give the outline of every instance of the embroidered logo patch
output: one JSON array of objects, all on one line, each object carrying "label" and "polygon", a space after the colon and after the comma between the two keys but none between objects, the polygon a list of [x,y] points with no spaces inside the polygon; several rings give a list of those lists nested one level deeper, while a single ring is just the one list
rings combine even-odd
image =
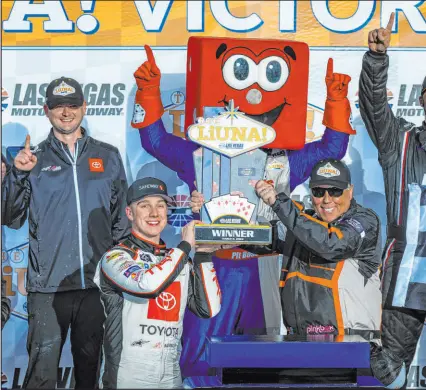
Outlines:
[{"label": "embroidered logo patch", "polygon": [[54,165],[50,166],[44,167],[40,170],[43,171],[49,171],[54,172],[59,171],[63,168],[61,166],[57,166]]},{"label": "embroidered logo patch", "polygon": [[75,93],[75,88],[67,84],[63,81],[58,86],[54,88],[53,93],[54,95],[63,96],[67,96],[67,95]]},{"label": "embroidered logo patch", "polygon": [[104,168],[103,161],[102,159],[89,158],[89,168],[91,172],[104,172]]},{"label": "embroidered logo patch", "polygon": [[325,166],[321,167],[317,170],[317,175],[319,175],[328,178],[339,176],[340,176],[340,172],[339,169],[335,168],[329,161]]}]

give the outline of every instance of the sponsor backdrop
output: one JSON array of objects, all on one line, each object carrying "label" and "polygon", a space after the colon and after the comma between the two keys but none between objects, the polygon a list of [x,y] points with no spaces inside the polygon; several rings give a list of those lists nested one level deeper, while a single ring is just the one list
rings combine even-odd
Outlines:
[{"label": "sponsor backdrop", "polygon": [[[50,129],[42,109],[46,87],[50,80],[63,75],[73,77],[82,83],[88,109],[83,125],[93,137],[117,145],[122,155],[129,183],[144,176],[157,176],[165,180],[178,205],[170,215],[164,238],[172,246],[179,241],[181,227],[192,219],[188,204],[188,188],[173,171],[166,168],[141,147],[138,132],[130,127],[135,91],[133,72],[145,60],[144,43],[153,46],[158,66],[162,71],[162,98],[166,111],[163,118],[168,131],[182,138],[185,97],[186,43],[190,35],[289,39],[305,41],[311,48],[307,132],[307,142],[320,138],[323,130],[321,123],[325,97],[324,77],[327,59],[333,57],[336,72],[348,73],[352,78],[349,91],[353,115],[353,124],[359,133],[352,138],[345,160],[352,171],[356,199],[365,206],[373,208],[381,218],[384,229],[386,223],[384,190],[381,170],[377,162],[377,153],[366,132],[358,111],[357,87],[362,58],[370,29],[386,24],[392,11],[398,11],[392,40],[390,75],[388,85],[388,100],[394,112],[419,125],[424,116],[418,102],[426,57],[426,4],[420,1],[314,1],[310,2],[282,1],[152,1],[2,1],[2,152],[11,161],[24,142],[26,134],[30,134],[33,146],[44,139]],[[7,283],[6,293],[12,301],[13,313],[2,334],[2,371],[6,376],[3,386],[8,388],[21,386],[27,364],[26,342],[27,318],[25,285],[28,248],[28,227],[26,223],[20,230],[2,229],[2,271]],[[409,388],[426,388],[426,338],[424,336],[409,374]],[[58,389],[72,385],[72,360],[67,342],[60,366]],[[293,198],[309,203],[307,185],[301,185],[292,193]]]}]

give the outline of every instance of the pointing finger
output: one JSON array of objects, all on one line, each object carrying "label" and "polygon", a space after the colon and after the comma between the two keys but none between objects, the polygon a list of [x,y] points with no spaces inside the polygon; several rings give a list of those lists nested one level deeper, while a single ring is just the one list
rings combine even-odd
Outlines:
[{"label": "pointing finger", "polygon": [[146,52],[148,62],[152,65],[156,65],[155,58],[153,54],[152,50],[149,45],[145,45],[144,47]]},{"label": "pointing finger", "polygon": [[29,133],[26,137],[25,142],[24,149],[29,151],[30,149],[30,136]]},{"label": "pointing finger", "polygon": [[394,24],[395,16],[395,12],[392,12],[390,16],[389,21],[386,27],[387,30],[390,31],[391,31]]},{"label": "pointing finger", "polygon": [[329,58],[328,60],[326,74],[326,78],[331,79],[333,76],[333,58]]}]

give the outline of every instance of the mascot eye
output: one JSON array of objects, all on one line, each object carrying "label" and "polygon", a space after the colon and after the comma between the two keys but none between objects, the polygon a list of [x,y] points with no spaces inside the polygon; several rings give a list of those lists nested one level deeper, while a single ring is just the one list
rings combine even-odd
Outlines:
[{"label": "mascot eye", "polygon": [[241,55],[233,55],[226,61],[224,65],[222,70],[223,78],[228,85],[234,89],[241,90],[246,88],[253,84],[257,81],[257,74],[256,65],[253,60],[248,57]]},{"label": "mascot eye", "polygon": [[264,59],[259,63],[259,70],[258,68],[259,76],[259,84],[264,90],[269,91],[273,91],[277,90],[283,86],[288,79],[289,71],[288,66],[284,59],[280,57],[276,56],[272,56]]}]

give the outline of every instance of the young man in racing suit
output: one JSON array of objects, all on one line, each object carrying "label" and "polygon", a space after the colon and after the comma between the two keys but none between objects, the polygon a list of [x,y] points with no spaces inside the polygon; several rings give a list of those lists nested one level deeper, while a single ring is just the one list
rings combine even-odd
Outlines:
[{"label": "young man in racing suit", "polygon": [[195,247],[194,226],[197,221],[192,221],[182,229],[182,241],[176,248],[168,249],[159,237],[167,222],[167,202],[171,202],[164,182],[153,178],[144,178],[133,183],[128,192],[126,213],[132,224],[132,233],[103,256],[98,266],[95,281],[100,289],[106,315],[104,345],[105,362],[102,380],[104,388],[172,388],[181,387],[182,382],[179,364],[183,318],[186,306],[200,318],[211,318],[219,312],[221,305],[221,294],[210,253],[215,247],[198,247],[193,260],[189,258],[190,250]]},{"label": "young man in racing suit", "polygon": [[[185,320],[181,365],[184,376],[202,376],[207,374],[208,366],[203,360],[203,352],[206,336],[214,335],[247,334],[279,334],[282,322],[281,314],[275,309],[281,305],[278,291],[280,262],[279,254],[259,255],[246,251],[241,258],[245,261],[233,261],[236,250],[216,251],[213,261],[222,285],[222,310],[215,319],[208,321],[201,321],[191,313],[187,313]],[[291,151],[276,149],[268,151],[268,157],[264,179],[273,180],[278,191],[282,191],[288,194],[307,179],[313,165],[324,158],[331,157],[339,159],[345,155],[350,134],[355,134],[349,123],[350,109],[347,93],[350,77],[343,74],[333,73],[333,64],[330,58],[327,68],[326,82],[327,86],[327,99],[323,122],[327,127],[321,140],[308,144],[301,150]],[[200,145],[167,133],[161,119],[164,109],[161,101],[160,86],[161,73],[149,46],[145,46],[148,60],[142,64],[134,74],[138,88],[134,107],[144,107],[146,112],[145,120],[138,123],[132,122],[132,126],[140,129],[140,135],[143,148],[167,167],[176,171],[179,177],[187,183],[192,194],[196,190],[193,153]],[[277,219],[269,207],[262,207],[259,214],[270,220]]]},{"label": "young man in racing suit", "polygon": [[[359,86],[359,96],[360,112],[370,137],[378,150],[380,164],[383,170],[387,207],[387,240],[383,255],[383,274],[382,287],[383,299],[382,332],[381,339],[383,348],[378,348],[372,355],[371,363],[374,375],[388,388],[401,388],[406,380],[406,375],[415,353],[417,342],[423,329],[426,315],[426,275],[424,240],[426,228],[423,215],[426,196],[426,121],[417,127],[400,117],[395,117],[387,101],[387,83],[389,59],[386,49],[390,46],[391,30],[396,16],[392,13],[387,27],[370,31],[368,38],[369,50],[364,56]],[[426,77],[421,88],[420,104],[425,110],[426,92]]]}]

